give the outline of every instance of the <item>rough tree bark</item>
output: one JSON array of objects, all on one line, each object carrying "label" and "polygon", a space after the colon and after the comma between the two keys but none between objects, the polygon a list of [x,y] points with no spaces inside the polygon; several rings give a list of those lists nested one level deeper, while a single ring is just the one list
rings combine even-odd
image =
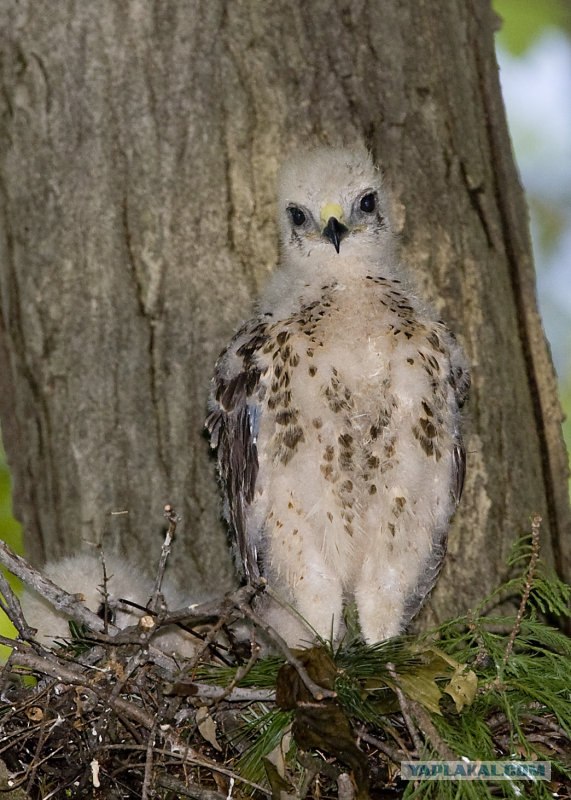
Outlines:
[{"label": "rough tree bark", "polygon": [[105,531],[121,538],[123,549],[158,553],[162,503],[172,501],[185,519],[174,568],[188,580],[228,586],[231,574],[212,464],[201,432],[209,377],[220,346],[243,317],[277,257],[273,180],[283,154],[312,140],[335,141],[364,137],[385,170],[404,253],[425,292],[464,341],[474,370],[469,419],[467,486],[450,541],[450,557],[432,604],[434,617],[469,604],[496,581],[511,541],[526,529],[532,511],[544,515],[545,553],[568,578],[571,563],[565,457],[553,371],[537,313],[526,209],[513,162],[500,93],[493,43],[494,18],[487,2],[476,0],[326,0],[289,4],[236,0],[190,0],[52,3],[47,0],[0,0],[2,39],[0,144],[0,324],[1,416],[5,444],[14,478],[16,513],[24,525],[27,548],[34,562],[75,549],[80,539],[98,542]]}]

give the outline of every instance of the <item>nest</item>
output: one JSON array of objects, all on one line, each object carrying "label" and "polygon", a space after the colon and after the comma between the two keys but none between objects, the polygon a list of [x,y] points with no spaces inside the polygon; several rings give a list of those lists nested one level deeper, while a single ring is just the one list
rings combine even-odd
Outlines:
[{"label": "nest", "polygon": [[[230,629],[237,616],[256,616],[250,602],[260,589],[245,588],[225,598],[217,607],[212,604],[195,613],[203,646],[194,658],[180,661],[154,647],[149,633],[138,626],[111,634],[89,634],[83,626],[71,625],[69,643],[47,649],[32,638],[18,642],[4,671],[1,716],[2,743],[0,751],[6,770],[0,789],[15,798],[102,798],[193,797],[205,800],[224,800],[230,796],[272,795],[272,782],[286,779],[286,748],[296,724],[295,740],[314,737],[296,757],[295,779],[307,782],[303,795],[308,796],[316,779],[335,796],[339,782],[348,781],[344,797],[354,797],[360,784],[369,786],[372,774],[386,786],[390,771],[388,759],[373,745],[365,744],[362,751],[332,688],[337,668],[324,647],[263,659],[255,636],[247,643],[235,640]],[[262,755],[264,786],[246,778],[238,763],[256,744],[257,734],[250,722],[281,708],[283,716],[277,747]],[[266,688],[244,686],[253,667],[267,667]],[[342,728],[346,741],[335,743],[338,759],[330,751]],[[297,707],[303,707],[306,720],[295,720]],[[164,625],[185,612],[166,615]],[[215,617],[216,621],[207,627],[204,620]],[[313,720],[307,715],[312,704]]]},{"label": "nest", "polygon": [[[391,798],[514,797],[511,783],[470,784],[470,795],[457,794],[458,784],[402,780],[400,762],[422,759],[452,761],[463,757],[504,760],[544,760],[552,763],[551,783],[533,784],[531,797],[571,797],[571,705],[568,696],[569,639],[535,618],[537,603],[560,613],[569,601],[569,587],[541,576],[536,535],[527,549],[528,567],[518,583],[511,582],[521,597],[518,614],[508,619],[475,613],[444,624],[430,637],[401,637],[372,646],[359,641],[358,630],[336,649],[324,641],[309,649],[293,651],[256,613],[256,597],[265,590],[264,584],[244,587],[219,600],[172,612],[158,604],[160,612],[124,630],[115,630],[1,544],[0,559],[14,573],[37,588],[73,619],[68,642],[48,649],[37,640],[5,578],[0,578],[4,607],[18,630],[17,641],[1,640],[14,648],[2,674],[0,717],[0,793],[11,800],[61,798],[193,798],[209,800],[250,797],[295,798]],[[162,627],[175,624],[193,632],[199,644],[193,657],[183,660],[161,650],[154,641]],[[250,631],[245,641],[234,634],[236,623]]]}]

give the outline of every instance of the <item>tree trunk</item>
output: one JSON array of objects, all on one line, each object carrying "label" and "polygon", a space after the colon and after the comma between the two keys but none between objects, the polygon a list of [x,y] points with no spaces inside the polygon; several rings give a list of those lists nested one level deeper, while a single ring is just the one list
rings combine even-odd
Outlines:
[{"label": "tree trunk", "polygon": [[511,541],[526,530],[532,511],[544,516],[545,554],[569,578],[571,561],[565,459],[553,371],[537,312],[526,209],[511,154],[494,56],[492,13],[486,2],[451,0],[386,0],[369,3],[329,0],[290,4],[235,0],[145,2],[136,0],[54,3],[47,0],[0,0],[3,45],[0,133],[0,367],[4,385],[0,400],[5,444],[14,478],[16,513],[24,525],[27,549],[35,562],[75,550],[80,540],[99,541],[106,532],[120,539],[123,550],[159,553],[162,504],[172,502],[183,518],[173,568],[192,585],[229,586],[232,572],[222,525],[214,470],[202,429],[209,378],[219,349],[244,316],[277,257],[274,176],[284,154],[309,142],[365,139],[385,171],[405,258],[416,272],[422,293],[435,304],[465,344],[472,365],[473,383],[468,415],[468,472],[464,497],[451,536],[447,566],[432,603],[433,619],[471,604],[499,579]]}]

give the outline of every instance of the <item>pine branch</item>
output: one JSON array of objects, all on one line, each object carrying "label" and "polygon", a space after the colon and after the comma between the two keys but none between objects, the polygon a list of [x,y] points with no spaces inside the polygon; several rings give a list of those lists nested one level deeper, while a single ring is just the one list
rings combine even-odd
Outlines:
[{"label": "pine branch", "polygon": [[540,545],[540,529],[542,518],[537,514],[532,517],[531,524],[531,534],[532,540],[531,555],[525,581],[524,590],[521,599],[516,619],[508,641],[503,660],[502,666],[505,668],[512,652],[515,641],[520,629],[527,605],[533,584],[539,557]]}]

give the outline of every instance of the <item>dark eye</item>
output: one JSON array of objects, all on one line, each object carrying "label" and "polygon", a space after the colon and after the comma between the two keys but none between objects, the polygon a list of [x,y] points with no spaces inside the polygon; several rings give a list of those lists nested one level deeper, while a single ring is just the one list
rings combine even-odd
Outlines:
[{"label": "dark eye", "polygon": [[306,219],[304,212],[300,208],[293,206],[289,206],[288,210],[290,214],[294,225],[299,226],[303,225]]},{"label": "dark eye", "polygon": [[360,210],[366,213],[371,213],[375,210],[376,206],[376,198],[374,193],[370,193],[363,196],[360,202]]},{"label": "dark eye", "polygon": [[115,614],[114,610],[104,603],[101,603],[98,608],[97,612],[97,616],[106,622],[114,625],[115,619]]}]

